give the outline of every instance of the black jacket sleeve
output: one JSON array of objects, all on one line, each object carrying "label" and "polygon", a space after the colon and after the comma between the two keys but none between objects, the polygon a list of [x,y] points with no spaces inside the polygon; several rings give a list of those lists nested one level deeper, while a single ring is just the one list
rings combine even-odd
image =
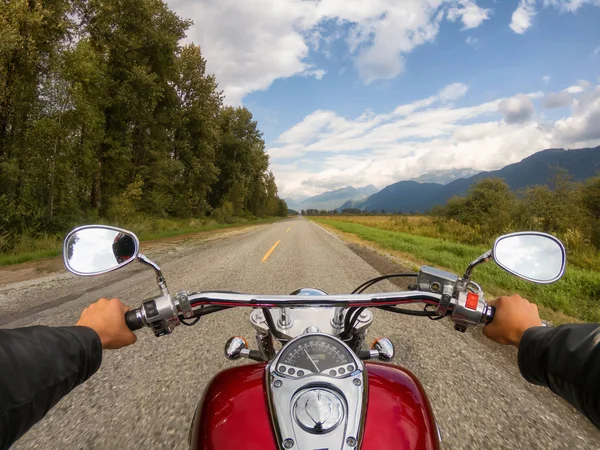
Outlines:
[{"label": "black jacket sleeve", "polygon": [[24,328],[0,330],[0,449],[7,449],[37,422],[72,389],[86,380],[99,368],[102,358],[102,349],[100,340],[96,332],[90,328],[77,326],[57,328],[38,326]]},{"label": "black jacket sleeve", "polygon": [[518,358],[520,371],[525,379],[531,383],[548,387],[554,392],[566,400],[591,420],[600,429],[600,325],[594,324],[570,324],[554,328],[538,327],[531,328],[525,332],[520,343]]}]

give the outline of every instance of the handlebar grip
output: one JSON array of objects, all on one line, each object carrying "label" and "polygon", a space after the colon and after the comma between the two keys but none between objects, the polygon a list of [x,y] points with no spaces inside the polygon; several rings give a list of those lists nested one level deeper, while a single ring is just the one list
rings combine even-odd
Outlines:
[{"label": "handlebar grip", "polygon": [[481,322],[486,325],[492,322],[495,314],[495,307],[491,306],[488,305],[482,316]]},{"label": "handlebar grip", "polygon": [[131,331],[135,331],[143,327],[143,323],[140,308],[125,312],[125,321],[127,326]]}]

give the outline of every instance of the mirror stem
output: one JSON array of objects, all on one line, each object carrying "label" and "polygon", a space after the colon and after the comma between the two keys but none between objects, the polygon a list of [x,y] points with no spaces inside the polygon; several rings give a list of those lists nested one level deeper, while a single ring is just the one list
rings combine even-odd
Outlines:
[{"label": "mirror stem", "polygon": [[142,263],[148,265],[153,268],[156,274],[157,279],[157,283],[163,295],[168,295],[168,290],[167,286],[166,281],[159,266],[144,255],[139,252],[137,259]]},{"label": "mirror stem", "polygon": [[470,263],[464,275],[463,276],[463,280],[467,282],[471,280],[471,274],[474,268],[478,265],[482,263],[488,262],[492,257],[492,250],[489,250],[489,251],[485,253]]}]

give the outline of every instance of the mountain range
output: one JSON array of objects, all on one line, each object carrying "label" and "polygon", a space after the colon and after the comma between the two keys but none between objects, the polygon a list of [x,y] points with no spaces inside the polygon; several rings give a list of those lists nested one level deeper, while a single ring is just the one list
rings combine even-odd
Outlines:
[{"label": "mountain range", "polygon": [[315,196],[300,200],[296,200],[292,198],[285,198],[289,208],[299,211],[305,209],[331,210],[348,201],[355,201],[365,199],[379,190],[373,185],[363,186],[358,188],[351,186],[346,187],[331,191],[328,191]]},{"label": "mountain range", "polygon": [[481,172],[480,170],[469,168],[462,168],[460,169],[447,169],[428,172],[416,178],[411,179],[407,181],[413,181],[421,183],[436,183],[444,185],[460,178],[467,178]]},{"label": "mountain range", "polygon": [[503,178],[512,190],[516,191],[530,186],[548,184],[558,167],[566,169],[574,181],[582,181],[598,174],[600,170],[600,146],[596,147],[575,150],[555,149],[549,149],[538,152],[517,163],[511,164],[499,170],[481,172],[467,178],[459,178],[445,185],[438,183],[420,183],[416,181],[402,181],[388,186],[376,193],[361,201],[349,201],[336,209],[357,208],[368,211],[379,211],[383,209],[387,212],[424,212],[436,205],[444,205],[451,197],[465,195],[471,185],[481,179],[493,177]]}]

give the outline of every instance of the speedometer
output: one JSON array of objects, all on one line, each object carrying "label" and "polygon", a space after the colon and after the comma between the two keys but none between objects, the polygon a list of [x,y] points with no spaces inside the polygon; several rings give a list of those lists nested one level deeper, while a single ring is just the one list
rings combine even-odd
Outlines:
[{"label": "speedometer", "polygon": [[354,359],[342,343],[332,337],[321,335],[307,335],[285,348],[278,362],[277,372],[300,376],[307,372],[316,373],[324,373],[333,376],[342,375],[355,371]]}]

